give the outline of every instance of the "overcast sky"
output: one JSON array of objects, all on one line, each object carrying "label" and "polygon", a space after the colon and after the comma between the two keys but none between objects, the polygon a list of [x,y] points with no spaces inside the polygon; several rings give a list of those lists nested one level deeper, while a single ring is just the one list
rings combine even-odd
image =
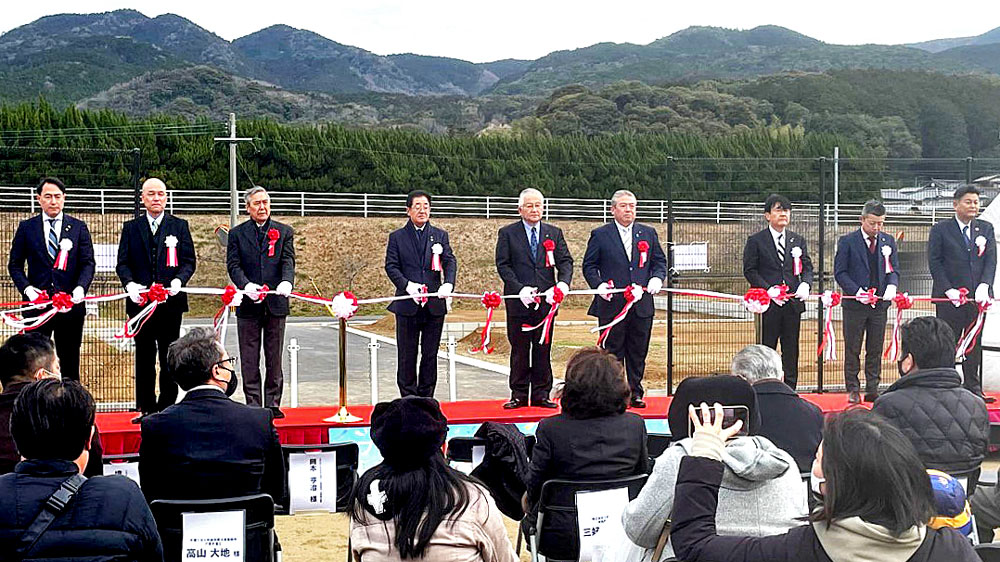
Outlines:
[{"label": "overcast sky", "polygon": [[52,14],[101,12],[124,8],[137,9],[151,18],[164,13],[176,13],[230,41],[276,23],[311,30],[340,43],[356,46],[381,55],[409,52],[483,62],[506,58],[534,59],[556,50],[580,48],[601,42],[626,42],[644,44],[692,25],[746,29],[765,24],[780,25],[831,44],[895,44],[981,34],[1000,25],[1000,1],[953,0],[928,10],[919,2],[892,0],[843,0],[839,2],[696,0],[605,0],[601,1],[493,0],[338,0],[323,3],[286,0],[261,2],[157,1],[51,0],[39,3],[7,0],[0,16],[0,33]]}]

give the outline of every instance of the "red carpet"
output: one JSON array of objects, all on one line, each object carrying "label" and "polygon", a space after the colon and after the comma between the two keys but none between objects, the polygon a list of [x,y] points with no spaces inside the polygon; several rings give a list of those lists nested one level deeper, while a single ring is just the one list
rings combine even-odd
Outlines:
[{"label": "red carpet", "polygon": [[[354,424],[339,424],[321,421],[337,413],[337,407],[315,407],[283,408],[286,417],[275,422],[281,442],[285,444],[322,444],[328,442],[328,429],[332,427],[357,426],[368,426],[372,405],[356,405],[347,407],[350,413],[363,419]],[[503,410],[504,399],[487,401],[442,402],[442,409],[451,424],[465,424],[489,421],[510,422],[534,422],[556,414],[558,410],[529,407],[515,410]],[[97,422],[100,429],[105,455],[137,453],[140,439],[140,425],[130,423],[137,414],[128,412],[98,413]],[[825,413],[838,412],[847,408],[847,395],[838,393],[802,394],[802,397],[818,405]],[[633,411],[647,418],[666,418],[671,397],[647,397],[647,409]],[[1000,423],[1000,401],[988,405],[991,422]],[[1000,393],[990,393],[995,397],[1000,397]]]}]

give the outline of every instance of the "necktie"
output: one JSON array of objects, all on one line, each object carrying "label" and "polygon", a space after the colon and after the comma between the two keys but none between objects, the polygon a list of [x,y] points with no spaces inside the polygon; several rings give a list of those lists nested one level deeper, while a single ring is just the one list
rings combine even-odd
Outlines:
[{"label": "necktie", "polygon": [[536,231],[536,227],[531,227],[531,235],[529,243],[532,260],[534,260],[537,254],[538,241]]},{"label": "necktie", "polygon": [[868,249],[870,253],[875,253],[876,244],[875,237],[870,235],[869,240]]},{"label": "necktie", "polygon": [[630,262],[632,258],[632,245],[633,247],[630,231],[626,230],[621,231],[621,236],[622,242],[629,260]]},{"label": "necktie", "polygon": [[416,229],[417,238],[418,244],[422,246],[424,242],[424,232],[422,228],[420,229]]},{"label": "necktie", "polygon": [[967,246],[971,243],[971,239],[970,235],[969,226],[967,225],[963,227],[963,234],[966,240]]},{"label": "necktie", "polygon": [[778,250],[778,257],[782,264],[784,263],[785,259],[785,247],[783,239],[783,233],[780,233],[777,238]]},{"label": "necktie", "polygon": [[54,260],[58,252],[59,244],[59,238],[56,229],[57,219],[47,219],[49,223],[49,229],[47,241],[47,248],[49,256]]},{"label": "necktie", "polygon": [[158,228],[158,221],[159,220],[155,219],[151,221],[151,233],[155,236],[157,232]]}]

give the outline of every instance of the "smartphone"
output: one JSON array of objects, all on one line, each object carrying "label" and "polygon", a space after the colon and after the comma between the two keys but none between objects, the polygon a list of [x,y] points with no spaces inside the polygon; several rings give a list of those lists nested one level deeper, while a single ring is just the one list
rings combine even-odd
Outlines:
[{"label": "smartphone", "polygon": [[[749,411],[748,407],[743,405],[729,406],[723,405],[723,428],[731,427],[737,420],[742,420],[742,427],[736,435],[741,436],[748,435],[749,419]],[[694,431],[692,421],[688,417],[688,436],[692,436]],[[709,408],[710,418],[714,423],[715,415],[715,409],[710,406]],[[696,407],[696,412],[700,417],[700,408]]]}]

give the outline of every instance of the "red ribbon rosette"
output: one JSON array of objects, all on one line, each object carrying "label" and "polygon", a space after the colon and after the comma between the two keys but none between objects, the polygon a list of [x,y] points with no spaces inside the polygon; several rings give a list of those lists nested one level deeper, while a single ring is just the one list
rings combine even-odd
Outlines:
[{"label": "red ribbon rosette", "polygon": [[51,299],[52,306],[59,312],[66,312],[73,308],[74,306],[71,295],[64,292],[58,292]]},{"label": "red ribbon rosette", "polygon": [[768,310],[770,304],[771,298],[767,290],[762,288],[750,288],[745,294],[742,300],[744,307],[750,312],[756,314],[762,314]]},{"label": "red ribbon rosette", "polygon": [[545,251],[545,267],[554,267],[554,253],[555,245],[554,241],[550,239],[543,240],[543,247]]},{"label": "red ribbon rosette", "polygon": [[331,311],[336,318],[344,320],[348,320],[355,314],[359,307],[357,298],[351,291],[344,291],[334,296],[330,305]]},{"label": "red ribbon rosette", "polygon": [[490,354],[494,351],[491,342],[491,333],[493,316],[494,310],[502,304],[502,298],[499,293],[493,291],[485,292],[481,299],[481,303],[487,310],[487,316],[485,325],[482,331],[480,345],[472,349],[470,353],[477,353],[481,351],[486,354]]},{"label": "red ribbon rosette", "polygon": [[140,305],[145,305],[152,302],[161,303],[167,301],[168,294],[163,285],[159,283],[154,283],[142,297]]},{"label": "red ribbon rosette", "polygon": [[637,243],[637,247],[639,251],[639,259],[638,268],[643,268],[644,267],[648,257],[649,244],[646,240],[641,240]]},{"label": "red ribbon rosette", "polygon": [[267,233],[268,245],[268,257],[273,257],[275,253],[275,246],[280,237],[280,234],[278,230],[274,228],[270,228]]}]

